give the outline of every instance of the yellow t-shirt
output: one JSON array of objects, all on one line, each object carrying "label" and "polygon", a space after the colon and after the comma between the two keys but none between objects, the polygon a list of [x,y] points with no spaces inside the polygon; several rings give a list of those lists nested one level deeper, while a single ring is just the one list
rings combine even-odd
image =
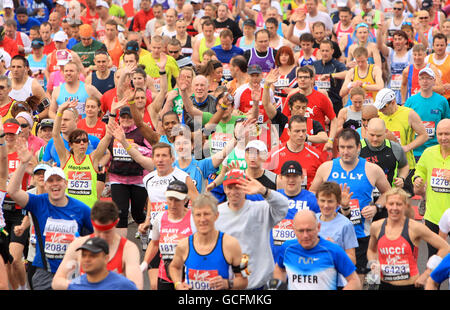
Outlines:
[{"label": "yellow t-shirt", "polygon": [[[160,88],[160,80],[159,67],[156,65],[157,61],[153,57],[151,53],[139,59],[141,63],[145,65],[145,71],[149,76],[153,78],[155,87],[159,92]],[[177,63],[175,59],[171,56],[167,56],[167,60],[165,68],[168,81],[168,91],[172,90],[173,86],[171,85],[171,81],[172,77],[177,78],[179,75],[179,68]]]}]

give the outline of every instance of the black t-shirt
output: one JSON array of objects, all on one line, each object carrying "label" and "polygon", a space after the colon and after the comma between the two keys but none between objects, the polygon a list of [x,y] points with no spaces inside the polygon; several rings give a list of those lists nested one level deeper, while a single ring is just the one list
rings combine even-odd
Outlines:
[{"label": "black t-shirt", "polygon": [[[271,119],[272,124],[277,124],[281,130],[279,130],[279,136],[281,137],[284,130],[289,121],[288,117],[283,114],[278,109],[276,114],[273,119]],[[322,125],[318,121],[314,120],[313,121],[313,134],[316,135],[320,132],[325,131]]]},{"label": "black t-shirt", "polygon": [[229,18],[223,22],[219,22],[216,18],[214,21],[214,22],[216,29],[219,29],[226,28],[231,30],[233,34],[233,44],[235,44],[238,38],[242,36],[243,34],[239,26],[236,22]]}]

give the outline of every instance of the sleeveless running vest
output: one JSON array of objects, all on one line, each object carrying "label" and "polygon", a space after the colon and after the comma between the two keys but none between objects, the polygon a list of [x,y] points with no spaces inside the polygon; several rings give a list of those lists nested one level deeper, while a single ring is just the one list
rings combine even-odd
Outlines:
[{"label": "sleeveless running vest", "polygon": [[46,86],[47,80],[45,79],[44,70],[46,69],[47,55],[43,55],[42,59],[39,61],[35,61],[33,56],[31,53],[27,58],[29,65],[30,70],[34,73],[38,73],[40,69],[40,73],[36,78],[36,79],[42,87],[46,90]]},{"label": "sleeveless running vest", "polygon": [[[435,54],[431,54],[428,58],[428,62],[436,66],[436,68],[440,71],[443,84],[450,83],[450,55],[446,55],[446,57],[443,63],[439,64],[437,64],[433,56]],[[446,99],[450,99],[450,92],[448,89],[443,95]]]},{"label": "sleeveless running vest", "polygon": [[90,155],[86,155],[81,163],[76,163],[72,153],[64,165],[63,170],[66,176],[68,183],[66,191],[67,195],[83,202],[91,208],[98,199],[97,192],[97,173],[95,169]]},{"label": "sleeveless running vest", "polygon": [[383,221],[378,239],[378,259],[380,263],[381,279],[385,281],[391,281],[406,280],[417,275],[419,272],[417,264],[418,248],[414,245],[409,236],[408,228],[409,226],[409,219],[407,216],[401,234],[396,240],[389,240],[385,234],[385,230],[387,219]]},{"label": "sleeveless running vest", "polygon": [[[366,76],[362,78],[359,75],[358,65],[354,67],[354,72],[353,81],[362,81],[364,85],[365,84],[372,85],[376,84],[373,75],[373,70],[374,66],[373,64],[369,64],[368,66],[368,70]],[[378,91],[366,91],[366,96],[364,100],[364,105],[368,104],[372,104],[374,103],[377,92]]]},{"label": "sleeveless running vest", "polygon": [[224,279],[228,279],[230,274],[229,269],[229,263],[227,262],[223,253],[223,239],[224,233],[220,231],[215,246],[211,252],[205,255],[199,255],[195,248],[193,241],[194,235],[189,236],[189,254],[184,264],[185,266],[186,282],[191,285],[193,290],[210,290],[209,283],[210,279],[220,275]]},{"label": "sleeveless running vest", "polygon": [[109,90],[114,88],[115,87],[114,76],[114,72],[110,71],[110,72],[109,76],[105,79],[99,79],[97,76],[96,71],[92,71],[92,85],[96,87],[101,94],[105,93]]},{"label": "sleeveless running vest", "polygon": [[[401,91],[402,80],[403,76],[402,74],[405,68],[411,64],[412,58],[412,50],[410,50],[400,59],[398,59],[395,52],[391,49],[390,58],[390,69],[391,77],[388,86],[390,88],[396,93],[396,103],[401,104],[402,102]],[[393,60],[397,57],[397,61]]]},{"label": "sleeveless running vest", "polygon": [[88,95],[85,87],[85,83],[81,81],[79,81],[79,85],[78,90],[74,93],[69,93],[66,88],[66,83],[61,84],[60,87],[59,95],[56,101],[58,105],[59,106],[65,102],[70,98],[78,99],[77,111],[78,111],[80,118],[85,118],[85,103],[89,95]]},{"label": "sleeveless running vest", "polygon": [[261,68],[263,73],[264,72],[268,72],[274,68],[275,68],[275,59],[273,53],[273,49],[269,47],[265,57],[260,57],[258,56],[255,48],[252,48],[250,53],[250,57],[248,62],[248,66],[255,65],[253,64],[258,64]]},{"label": "sleeveless running vest", "polygon": [[420,86],[418,80],[418,75],[421,69],[426,68],[424,67],[429,67],[429,64],[427,64],[423,67],[419,69],[416,69],[414,65],[412,63],[410,66],[409,64],[408,76],[407,91],[406,98],[404,98],[404,103],[410,97],[420,92]]},{"label": "sleeveless running vest", "polygon": [[[203,55],[205,51],[209,49],[206,45],[206,39],[207,38],[203,37],[200,42],[199,49],[199,58],[201,63],[203,60]],[[221,41],[219,36],[217,36],[216,38],[215,36],[215,41],[213,47],[221,44]]]},{"label": "sleeveless running vest", "polygon": [[159,272],[158,277],[169,282],[173,282],[168,278],[166,269],[172,260],[175,254],[175,250],[177,245],[180,240],[192,235],[191,218],[191,211],[192,210],[188,209],[184,217],[181,221],[177,222],[173,222],[168,219],[168,212],[166,211],[161,218],[159,246],[159,249],[161,257],[159,268]]},{"label": "sleeveless running vest", "polygon": [[10,97],[17,101],[24,101],[29,97],[33,95],[32,90],[32,84],[33,78],[32,78],[28,76],[26,81],[22,87],[21,89],[17,90],[13,88],[11,90],[9,94]]},{"label": "sleeveless running vest", "polygon": [[[124,247],[127,241],[127,239],[123,237],[120,237],[120,239],[118,247],[116,252],[113,258],[108,261],[107,266],[108,271],[113,271],[119,274],[124,274],[123,263],[123,259]],[[86,272],[80,267],[80,275],[82,275]],[[95,237],[95,234],[91,234],[90,237]]]},{"label": "sleeveless running vest", "polygon": [[[123,176],[142,176],[144,168],[133,160],[133,159],[128,153],[120,142],[115,139],[109,144],[108,149],[112,155],[112,159],[110,167],[108,170],[111,173],[117,174]],[[141,146],[146,146],[144,143],[144,138],[138,128],[126,133],[126,138],[129,143],[134,143]]]},{"label": "sleeveless running vest", "polygon": [[389,182],[393,187],[393,180],[395,176],[396,178],[397,172],[398,162],[392,149],[391,143],[389,139],[385,139],[385,145],[387,146],[380,151],[373,151],[369,148],[365,139],[361,139],[361,151],[360,156],[364,158],[369,162],[376,164],[381,167],[385,174]]},{"label": "sleeveless running vest", "polygon": [[347,172],[341,167],[340,158],[333,159],[332,169],[328,178],[327,181],[333,181],[339,184],[343,184],[346,183],[353,195],[349,205],[351,209],[350,214],[350,220],[354,226],[357,238],[363,238],[369,236],[369,232],[371,221],[364,218],[361,214],[361,210],[365,207],[369,205],[372,200],[372,192],[374,187],[367,178],[365,169],[366,165],[366,159],[359,157],[357,166],[351,171]]}]

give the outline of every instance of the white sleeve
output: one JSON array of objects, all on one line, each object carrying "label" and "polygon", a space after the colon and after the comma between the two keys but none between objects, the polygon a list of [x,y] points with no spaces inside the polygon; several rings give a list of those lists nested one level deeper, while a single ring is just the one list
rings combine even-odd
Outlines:
[{"label": "white sleeve", "polygon": [[159,240],[160,238],[160,233],[161,221],[162,217],[165,212],[160,212],[155,218],[152,224],[151,239],[152,240]]},{"label": "white sleeve", "polygon": [[24,33],[20,32],[21,38],[24,45],[24,48],[25,54],[30,54],[32,51],[31,45],[31,41],[29,37]]},{"label": "white sleeve", "polygon": [[439,229],[446,234],[448,234],[450,230],[450,209],[447,209],[443,214],[439,222]]}]

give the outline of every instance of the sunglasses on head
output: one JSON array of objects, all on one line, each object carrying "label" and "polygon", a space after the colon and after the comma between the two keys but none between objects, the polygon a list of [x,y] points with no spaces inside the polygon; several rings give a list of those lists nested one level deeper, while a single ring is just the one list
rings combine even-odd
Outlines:
[{"label": "sunglasses on head", "polygon": [[80,138],[73,140],[73,143],[78,144],[82,142],[84,143],[88,143],[89,139],[88,141],[88,138]]}]

